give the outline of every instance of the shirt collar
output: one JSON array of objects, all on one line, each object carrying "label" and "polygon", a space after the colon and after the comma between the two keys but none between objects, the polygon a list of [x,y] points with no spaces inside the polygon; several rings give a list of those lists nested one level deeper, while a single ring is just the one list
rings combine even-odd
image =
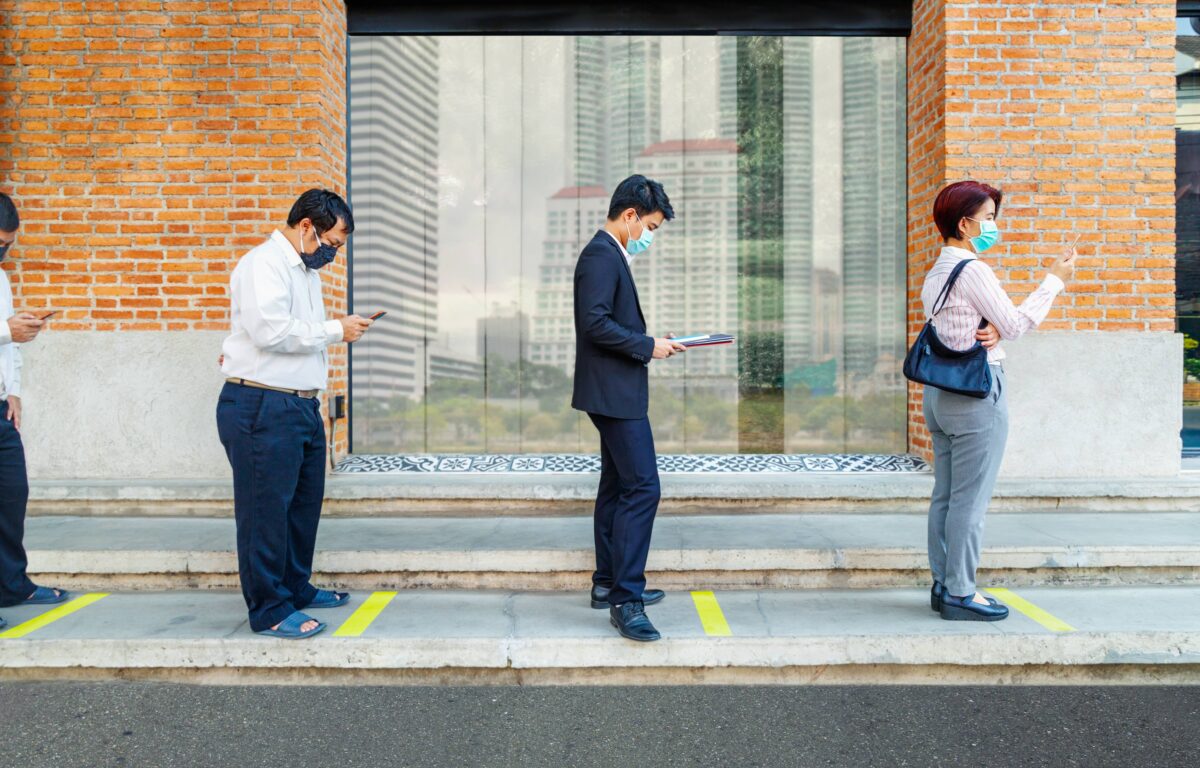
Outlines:
[{"label": "shirt collar", "polygon": [[624,245],[622,245],[618,238],[606,229],[602,230],[609,235],[618,246],[622,253],[627,263],[631,265],[632,261],[634,257],[628,253]]},{"label": "shirt collar", "polygon": [[271,234],[271,240],[279,246],[287,259],[289,266],[303,266],[304,262],[295,248],[281,231],[277,229]]},{"label": "shirt collar", "polygon": [[945,245],[941,251],[941,255],[946,256],[952,256],[955,260],[972,259],[978,258],[976,254],[966,249],[960,248],[955,246]]}]

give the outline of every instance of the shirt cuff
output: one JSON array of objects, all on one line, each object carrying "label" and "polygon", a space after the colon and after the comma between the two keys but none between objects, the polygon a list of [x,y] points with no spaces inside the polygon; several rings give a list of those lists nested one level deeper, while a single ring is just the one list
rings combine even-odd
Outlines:
[{"label": "shirt cuff", "polygon": [[1053,274],[1047,274],[1041,286],[1055,296],[1065,290],[1065,285],[1061,278]]},{"label": "shirt cuff", "polygon": [[338,343],[343,339],[344,329],[340,321],[336,320],[330,320],[325,322],[325,327],[328,338],[328,343]]}]

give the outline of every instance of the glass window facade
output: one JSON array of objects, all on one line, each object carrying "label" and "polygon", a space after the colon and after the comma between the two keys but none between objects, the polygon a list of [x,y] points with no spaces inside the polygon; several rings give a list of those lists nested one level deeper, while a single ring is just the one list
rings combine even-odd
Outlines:
[{"label": "glass window facade", "polygon": [[907,403],[900,368],[905,343],[905,41],[901,38],[763,37],[352,37],[350,41],[350,191],[357,227],[352,241],[354,311],[390,313],[352,350],[352,435],[357,453],[591,453],[599,445],[591,422],[569,408],[574,346],[572,283],[576,255],[603,223],[613,186],[634,172],[662,181],[678,215],[632,265],[651,334],[725,332],[739,336],[735,346],[703,349],[651,365],[651,422],[660,453],[905,452]]}]

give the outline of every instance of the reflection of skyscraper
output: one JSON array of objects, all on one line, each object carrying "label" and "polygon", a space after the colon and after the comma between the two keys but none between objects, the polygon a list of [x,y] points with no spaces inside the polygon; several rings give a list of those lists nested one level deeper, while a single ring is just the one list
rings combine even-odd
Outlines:
[{"label": "reflection of skyscraper", "polygon": [[573,39],[567,58],[567,132],[570,167],[568,186],[598,185],[610,190],[619,181],[635,171],[633,165],[640,150],[660,140],[661,45],[658,37],[607,37],[583,36]]},{"label": "reflection of skyscraper", "polygon": [[904,116],[905,94],[903,47],[902,41],[870,38],[848,38],[843,42],[844,102],[843,112],[844,212],[844,292],[846,371],[850,376],[872,376],[880,360],[903,358],[906,242],[905,200],[905,129]]},{"label": "reflection of skyscraper", "polygon": [[813,39],[806,37],[790,37],[783,40],[782,56],[783,80],[783,181],[783,262],[784,284],[783,296],[785,369],[811,362],[813,358],[813,326],[812,285],[814,230],[814,173],[813,74],[814,68]]},{"label": "reflection of skyscraper", "polygon": [[547,220],[537,286],[537,305],[534,312],[529,353],[529,360],[536,364],[552,365],[569,374],[573,372],[574,354],[573,275],[578,254],[605,221],[610,193],[602,186],[565,187],[547,201]]},{"label": "reflection of skyscraper", "polygon": [[505,309],[496,309],[485,317],[477,318],[476,323],[477,354],[480,361],[497,358],[509,363],[517,363],[527,359],[529,341],[529,317],[520,311],[518,305]]},{"label": "reflection of skyscraper", "polygon": [[353,347],[354,397],[416,396],[423,393],[425,385],[425,340],[431,335],[436,318],[437,264],[434,255],[437,251],[436,171],[438,160],[438,46],[435,37],[351,37],[350,42],[350,184],[356,224],[353,304],[360,313],[387,309],[389,316]]},{"label": "reflection of skyscraper", "polygon": [[719,114],[718,137],[728,139],[738,139],[738,133],[738,38],[734,36],[722,36],[718,42],[718,108]]},{"label": "reflection of skyscraper", "polygon": [[813,272],[812,291],[812,333],[813,359],[818,362],[841,357],[843,350],[842,298],[841,275],[829,269],[818,269]]},{"label": "reflection of skyscraper", "polygon": [[[638,161],[640,168],[651,177],[661,181],[676,210],[677,220],[664,226],[649,253],[634,260],[633,271],[650,334],[715,332],[736,333],[739,305],[738,295],[737,146],[732,139],[664,141],[646,148]],[[652,366],[654,376],[686,377],[693,382],[704,376],[737,377],[737,354],[733,347],[704,349],[687,358],[687,366]]]}]

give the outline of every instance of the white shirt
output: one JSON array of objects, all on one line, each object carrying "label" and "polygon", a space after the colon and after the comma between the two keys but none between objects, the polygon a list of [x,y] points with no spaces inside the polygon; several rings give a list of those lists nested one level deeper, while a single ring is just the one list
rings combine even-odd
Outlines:
[{"label": "white shirt", "polygon": [[628,253],[624,245],[620,242],[618,238],[606,229],[603,229],[616,243],[624,256],[627,263],[630,267],[634,257]]},{"label": "white shirt", "polygon": [[[1065,288],[1063,280],[1049,273],[1040,286],[1017,307],[1000,284],[991,267],[968,250],[946,245],[926,277],[921,294],[926,318],[931,318],[934,304],[954,267],[964,259],[976,259],[965,267],[950,292],[934,323],[940,340],[952,349],[965,350],[973,345],[981,318],[986,318],[998,331],[1002,339],[1013,340],[1039,325],[1046,317],[1055,298]],[[988,361],[995,364],[1007,356],[998,344],[988,351]]]},{"label": "white shirt", "polygon": [[242,257],[232,274],[230,286],[232,334],[223,343],[224,362],[221,371],[228,377],[243,378],[274,387],[307,390],[323,390],[327,384],[328,362],[327,347],[342,340],[343,330],[339,320],[326,320],[318,271],[306,268],[299,254],[280,231],[275,230],[269,239]]},{"label": "white shirt", "polygon": [[11,287],[6,273],[0,269],[0,401],[10,396],[20,397],[20,374],[22,363],[19,344],[13,342],[7,320],[15,315]]}]

